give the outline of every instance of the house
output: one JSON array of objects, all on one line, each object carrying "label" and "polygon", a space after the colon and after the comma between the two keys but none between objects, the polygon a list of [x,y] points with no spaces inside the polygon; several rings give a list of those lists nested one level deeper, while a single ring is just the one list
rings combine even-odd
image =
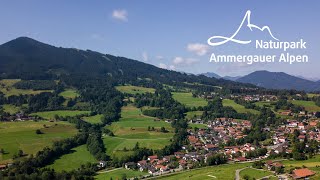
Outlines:
[{"label": "house", "polygon": [[127,162],[126,164],[125,162],[125,167],[127,170],[134,169],[137,167],[136,163],[132,162]]},{"label": "house", "polygon": [[270,160],[266,162],[266,167],[267,165],[268,170],[272,170],[274,168],[280,168],[285,166],[281,163],[279,162],[274,162]]},{"label": "house", "polygon": [[7,166],[3,164],[0,164],[0,170],[3,170],[7,168]]},{"label": "house", "polygon": [[150,174],[154,174],[156,171],[157,170],[153,167],[149,167],[148,170],[149,175]]},{"label": "house", "polygon": [[295,179],[306,178],[311,176],[315,174],[316,173],[312,171],[307,168],[302,168],[304,169],[299,169],[293,170],[292,175],[293,178]]},{"label": "house", "polygon": [[146,160],[140,160],[142,161],[138,161],[137,166],[138,164],[138,167],[144,166],[148,163],[147,162]]},{"label": "house", "polygon": [[152,155],[154,156],[149,156],[148,159],[150,161],[152,161],[158,158],[158,156],[156,155]]},{"label": "house", "polygon": [[103,168],[106,166],[106,162],[104,161],[99,161],[98,166],[98,167]]}]

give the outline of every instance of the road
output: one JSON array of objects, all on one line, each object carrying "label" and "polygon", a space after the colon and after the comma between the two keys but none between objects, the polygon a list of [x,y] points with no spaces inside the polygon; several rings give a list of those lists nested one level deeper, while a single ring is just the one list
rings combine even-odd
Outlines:
[{"label": "road", "polygon": [[248,168],[249,167],[244,167],[246,168],[238,169],[236,171],[235,176],[235,180],[240,180],[240,172],[243,170]]}]

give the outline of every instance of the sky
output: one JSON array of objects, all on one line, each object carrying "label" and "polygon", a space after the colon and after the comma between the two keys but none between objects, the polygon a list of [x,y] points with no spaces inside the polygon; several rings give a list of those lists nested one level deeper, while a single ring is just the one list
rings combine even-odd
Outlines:
[{"label": "sky", "polygon": [[[26,36],[59,47],[88,49],[107,54],[126,57],[148,63],[163,68],[197,74],[207,72],[213,72],[223,76],[228,75],[233,76],[244,75],[257,70],[267,70],[275,72],[284,72],[294,75],[315,79],[320,79],[320,62],[319,58],[320,52],[320,20],[320,1],[314,0],[307,1],[291,0],[280,1],[276,0],[263,1],[249,0],[223,0],[219,1],[205,0],[160,0],[151,1],[147,0],[111,0],[107,1],[97,0],[67,0],[44,1],[30,0],[26,1],[4,0],[0,2],[0,44],[22,36]],[[281,41],[299,41],[303,39],[306,43],[307,49],[299,50],[291,50],[287,52],[294,55],[303,54],[308,55],[310,62],[293,64],[281,63],[257,63],[250,65],[243,63],[209,63],[211,54],[222,55],[241,55],[278,54],[282,52],[277,50],[256,50],[254,44],[243,45],[232,42],[228,42],[222,45],[212,47],[207,44],[207,40],[212,36],[221,36],[230,37],[238,28],[247,10],[251,10],[251,23],[261,27],[265,25],[269,26],[274,36]],[[269,34],[264,31],[251,31],[247,28],[243,28],[236,37],[242,40],[271,40]]]}]

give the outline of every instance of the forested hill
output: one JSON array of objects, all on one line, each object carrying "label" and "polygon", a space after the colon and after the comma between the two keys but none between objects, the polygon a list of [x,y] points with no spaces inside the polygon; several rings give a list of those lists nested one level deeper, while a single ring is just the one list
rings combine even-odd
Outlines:
[{"label": "forested hill", "polygon": [[62,75],[79,74],[90,76],[102,76],[113,77],[118,80],[126,82],[136,79],[142,79],[147,78],[162,83],[179,85],[179,83],[199,83],[207,85],[238,88],[245,87],[254,87],[256,86],[221,79],[209,78],[204,76],[188,75],[183,73],[162,69],[155,66],[134,60],[100,53],[88,50],[85,51],[72,48],[55,47],[35,40],[27,37],[21,37],[0,45],[0,68],[1,78],[41,79],[58,79],[58,77]]}]

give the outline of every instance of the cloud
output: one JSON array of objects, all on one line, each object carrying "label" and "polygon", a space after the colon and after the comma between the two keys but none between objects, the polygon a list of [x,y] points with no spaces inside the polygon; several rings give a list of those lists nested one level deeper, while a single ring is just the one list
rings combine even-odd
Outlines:
[{"label": "cloud", "polygon": [[208,52],[209,46],[205,44],[196,43],[192,43],[187,45],[187,50],[191,52],[195,53],[200,56],[202,56],[206,54]]},{"label": "cloud", "polygon": [[145,62],[149,61],[148,60],[148,54],[145,52],[143,52],[142,55],[142,60]]},{"label": "cloud", "polygon": [[114,10],[112,14],[112,17],[117,20],[124,21],[124,22],[128,21],[128,14],[126,10],[122,9],[117,9],[119,10]]},{"label": "cloud", "polygon": [[163,69],[167,69],[168,68],[166,64],[162,63],[159,63],[159,67]]},{"label": "cloud", "polygon": [[174,70],[175,70],[175,66],[173,65],[169,65],[169,66],[163,63],[159,63],[159,67],[163,69]]},{"label": "cloud", "polygon": [[197,63],[199,60],[191,58],[185,58],[179,57],[175,57],[173,60],[173,64],[178,65],[191,65]]}]

